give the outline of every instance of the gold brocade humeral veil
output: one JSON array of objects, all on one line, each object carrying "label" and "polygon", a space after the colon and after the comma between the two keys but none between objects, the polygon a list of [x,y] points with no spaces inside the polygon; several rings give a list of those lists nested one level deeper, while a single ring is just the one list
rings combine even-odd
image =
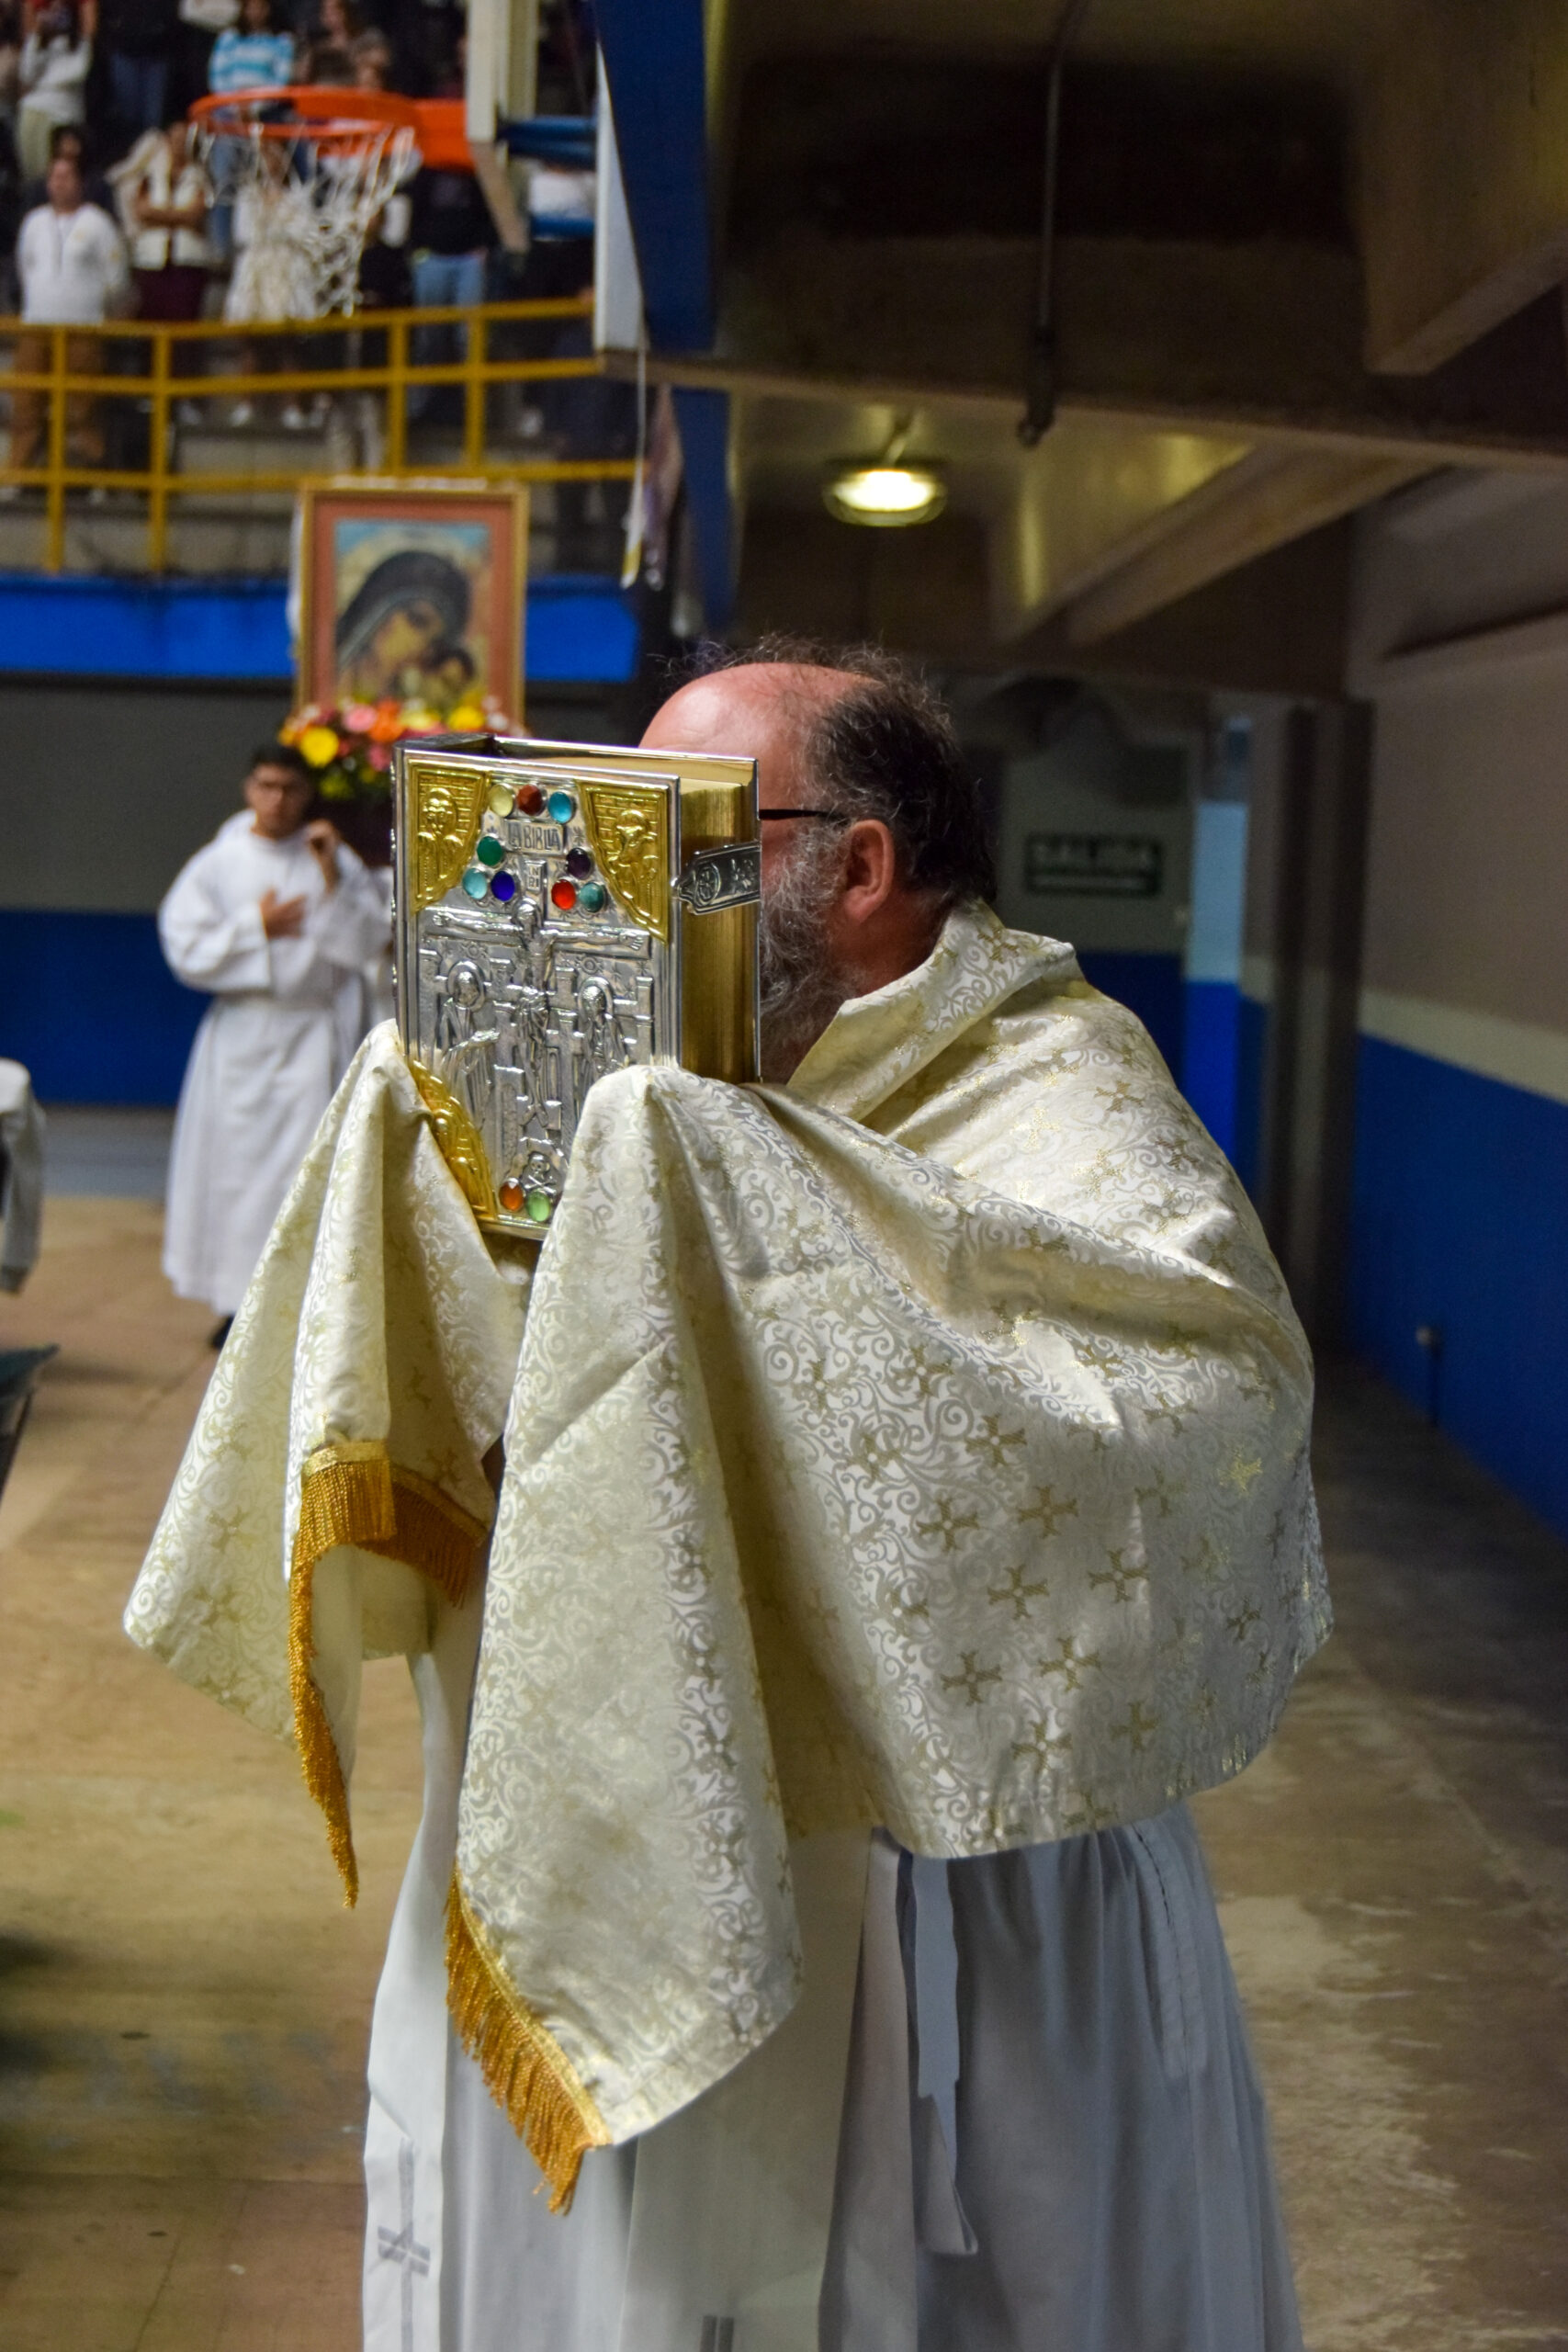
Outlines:
[{"label": "gold brocade humeral veil", "polygon": [[[1141,1818],[1238,1771],[1259,1749],[1328,1621],[1307,1460],[1312,1373],[1303,1340],[1248,1204],[1134,1018],[1084,985],[1069,951],[966,910],[919,972],[843,1009],[785,1091],[730,1088],[668,1068],[619,1071],[592,1088],[530,1297],[511,1402],[465,1775],[448,1950],[457,2025],[564,2202],[585,2149],[647,2131],[719,2079],[775,2030],[800,1992],[788,1839],[874,1823],[919,1853],[963,1857]],[[347,1340],[324,1380],[301,1330],[292,1395],[285,1365],[243,1435],[254,1445],[292,1408],[299,1433],[243,1486],[272,1511],[271,1577],[295,1544],[300,1474],[319,1447],[373,1441],[479,1521],[479,1469],[519,1295],[459,1242],[466,1208],[398,1084],[393,1047],[373,1039],[313,1158],[321,1205],[270,1250],[219,1371],[231,1393],[287,1301],[276,1254],[331,1248],[339,1312],[400,1334],[359,1387]],[[237,1438],[232,1395],[205,1413],[130,1612],[132,1632],[219,1696],[288,1684],[286,1611],[236,1622],[242,1490],[224,1450]],[[323,1609],[318,1566],[310,1672],[347,1785],[355,1623]],[[489,1320],[386,1283],[380,1238],[425,1223],[423,1282],[495,1285]],[[366,1089],[382,1099],[381,1191],[339,1169]],[[437,1607],[436,1586],[355,1541],[357,1572],[403,1576]],[[423,1140],[393,1179],[393,1135],[405,1114]],[[419,1313],[443,1343],[423,1359],[400,1335]],[[431,1414],[462,1453],[436,1467]],[[398,1406],[399,1384],[417,1366],[423,1404]]]},{"label": "gold brocade humeral veil", "polygon": [[295,1736],[351,1903],[357,1886],[348,1808],[362,1657],[423,1650],[434,1599],[461,1602],[477,1572],[494,1503],[479,1463],[502,1427],[521,1332],[525,1273],[497,1268],[433,1138],[423,1105],[389,1023],[362,1046],[288,1194],[220,1358],[127,1612],[127,1631],[187,1680],[269,1731]]}]

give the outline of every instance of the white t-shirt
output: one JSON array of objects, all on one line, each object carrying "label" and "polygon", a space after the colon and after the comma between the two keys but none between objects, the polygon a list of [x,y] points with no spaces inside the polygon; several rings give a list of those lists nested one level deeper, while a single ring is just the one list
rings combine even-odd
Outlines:
[{"label": "white t-shirt", "polygon": [[52,124],[76,124],[84,120],[85,83],[91,62],[91,44],[85,38],[73,43],[62,34],[43,38],[35,29],[23,44],[19,63],[20,105],[44,117]]},{"label": "white t-shirt", "polygon": [[23,290],[23,319],[30,323],[96,325],[118,304],[130,284],[124,242],[112,219],[97,207],[85,202],[70,212],[60,212],[46,204],[26,215],[17,243],[17,260]]}]

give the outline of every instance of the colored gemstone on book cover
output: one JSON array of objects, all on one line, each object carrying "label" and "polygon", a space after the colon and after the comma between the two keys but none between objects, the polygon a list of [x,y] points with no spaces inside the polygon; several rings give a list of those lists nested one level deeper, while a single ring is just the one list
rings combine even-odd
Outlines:
[{"label": "colored gemstone on book cover", "polygon": [[504,844],[498,837],[491,835],[482,835],[477,842],[475,854],[479,861],[488,866],[494,867],[503,864],[506,853]]},{"label": "colored gemstone on book cover", "polygon": [[570,910],[577,905],[579,893],[576,885],[567,877],[561,876],[552,885],[550,892],[551,904],[562,912]]},{"label": "colored gemstone on book cover", "polygon": [[476,865],[468,868],[462,876],[462,887],[467,895],[475,899],[483,899],[489,888],[491,877],[484,866]]},{"label": "colored gemstone on book cover", "polygon": [[503,870],[491,876],[490,888],[492,898],[503,905],[509,903],[516,897],[518,886],[514,877]]},{"label": "colored gemstone on book cover", "polygon": [[576,801],[574,796],[569,792],[558,789],[549,794],[547,805],[549,818],[554,822],[563,825],[570,821],[576,811]]},{"label": "colored gemstone on book cover", "polygon": [[592,855],[586,848],[575,847],[568,852],[565,861],[567,874],[581,881],[592,874],[593,867]]}]

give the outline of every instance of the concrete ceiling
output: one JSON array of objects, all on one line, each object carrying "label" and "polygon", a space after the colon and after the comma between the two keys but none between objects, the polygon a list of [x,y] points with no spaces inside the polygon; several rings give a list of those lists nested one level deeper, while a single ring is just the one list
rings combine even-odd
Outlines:
[{"label": "concrete ceiling", "polygon": [[[654,352],[654,374],[732,394],[734,475],[744,531],[818,509],[824,465],[880,452],[898,419],[912,419],[908,451],[945,467],[950,551],[961,525],[984,558],[949,571],[955,638],[992,643],[998,662],[1048,622],[1065,643],[1088,647],[1425,473],[1450,465],[1568,469],[1568,383],[1556,289],[1568,264],[1568,12],[1546,0],[1090,0],[1066,69],[1056,266],[1055,424],[1037,448],[1020,446],[1041,254],[1040,190],[1046,62],[1064,0],[707,0],[705,21],[715,329],[705,349]],[[879,575],[935,561],[930,530],[877,534]],[[915,596],[925,628],[942,600]]]},{"label": "concrete ceiling", "polygon": [[[1406,0],[1093,0],[1076,46],[1084,57],[1162,67],[1195,67],[1310,76],[1346,85],[1368,48],[1386,39],[1410,9]],[[1041,52],[1051,40],[1062,15],[1062,0],[965,0],[961,10],[950,0],[723,0],[709,17],[715,38],[742,43],[751,56],[883,46],[950,53],[958,46],[972,53]]]}]

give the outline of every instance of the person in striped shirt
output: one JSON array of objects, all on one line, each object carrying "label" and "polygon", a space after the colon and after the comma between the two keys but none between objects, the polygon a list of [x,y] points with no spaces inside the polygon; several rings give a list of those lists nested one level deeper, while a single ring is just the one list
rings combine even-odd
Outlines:
[{"label": "person in striped shirt", "polygon": [[276,29],[273,0],[243,0],[240,24],[220,32],[213,47],[209,70],[209,88],[215,95],[230,96],[244,90],[280,87],[288,83],[294,67],[294,41],[288,31]]}]

